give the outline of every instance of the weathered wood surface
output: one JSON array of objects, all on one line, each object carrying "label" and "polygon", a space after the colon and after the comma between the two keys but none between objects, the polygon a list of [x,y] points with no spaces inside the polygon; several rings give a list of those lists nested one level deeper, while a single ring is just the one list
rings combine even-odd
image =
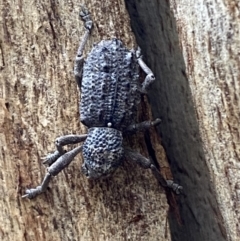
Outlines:
[{"label": "weathered wood surface", "polygon": [[184,187],[187,196],[179,200],[182,226],[177,225],[175,219],[171,219],[171,228],[173,232],[173,240],[193,241],[224,240],[238,241],[240,236],[239,219],[240,195],[240,135],[239,131],[240,115],[240,101],[239,97],[240,75],[239,55],[240,51],[240,38],[239,1],[213,0],[201,1],[197,0],[159,1],[131,1],[126,1],[136,38],[143,49],[148,62],[152,67],[157,79],[149,96],[154,115],[162,119],[160,130],[164,147],[171,165],[174,176]]},{"label": "weathered wood surface", "polygon": [[[0,239],[5,241],[10,240],[52,240],[85,240],[171,240],[167,218],[168,206],[165,193],[152,176],[150,171],[146,171],[127,162],[109,180],[101,181],[89,181],[80,173],[80,167],[82,162],[80,154],[69,167],[53,179],[47,192],[32,200],[22,199],[25,189],[39,185],[45,174],[46,170],[40,158],[55,149],[54,144],[55,138],[63,134],[80,133],[85,133],[86,129],[79,122],[78,104],[79,96],[73,73],[73,64],[79,41],[84,31],[83,24],[78,18],[80,1],[32,1],[26,0],[20,1],[0,0],[0,7],[0,118],[0,159],[1,163],[0,174],[1,183],[0,210]],[[135,41],[130,28],[129,19],[123,1],[108,1],[86,1],[85,3],[91,12],[95,25],[92,35],[87,45],[85,53],[89,51],[93,43],[105,38],[119,37],[130,48],[135,47]],[[160,145],[160,141],[153,128],[150,132],[148,142],[154,151],[165,172],[169,175],[169,170],[163,149]],[[131,146],[146,156],[149,156],[143,134],[129,142]],[[139,115],[141,120],[150,118],[148,105],[144,98],[142,110]]]}]

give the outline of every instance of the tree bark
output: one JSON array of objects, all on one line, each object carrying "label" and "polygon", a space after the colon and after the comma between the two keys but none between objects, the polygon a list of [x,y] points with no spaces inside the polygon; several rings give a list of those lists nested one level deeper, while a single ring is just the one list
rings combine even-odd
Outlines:
[{"label": "tree bark", "polygon": [[239,97],[240,75],[239,56],[240,40],[239,3],[235,1],[214,0],[200,1],[183,0],[175,1],[139,1],[131,0],[126,2],[134,32],[138,43],[143,49],[143,53],[156,76],[156,80],[149,95],[150,103],[152,107],[153,115],[161,117],[162,121],[159,131],[175,180],[179,180],[184,188],[186,196],[179,199],[180,213],[182,225],[179,225],[174,217],[170,217],[172,240],[196,241],[209,240],[228,240],[235,241],[239,240],[240,233],[239,222],[240,218],[239,211],[239,174],[240,170],[239,125],[240,120],[239,109],[240,104]]},{"label": "tree bark", "polygon": [[[55,138],[64,134],[79,134],[88,132],[80,122],[78,108],[79,96],[73,73],[74,60],[80,39],[84,32],[83,24],[78,18],[80,6],[79,1],[32,1],[26,0],[14,2],[9,0],[2,0],[0,6],[1,13],[0,20],[0,72],[0,157],[1,163],[0,176],[1,180],[0,215],[0,240],[52,240],[171,240],[167,217],[169,208],[164,190],[159,186],[149,170],[144,170],[127,161],[118,170],[109,180],[91,181],[81,174],[80,169],[82,161],[80,154],[73,163],[52,180],[47,191],[33,200],[29,200],[21,198],[27,188],[39,186],[46,172],[46,168],[42,164],[41,157],[55,150],[54,142]],[[124,1],[86,1],[86,5],[91,12],[94,23],[94,28],[85,50],[85,55],[91,48],[94,42],[115,37],[119,38],[130,48],[136,46],[135,39],[130,27],[128,14],[125,9]],[[159,161],[162,171],[166,177],[171,178],[163,147],[160,144],[160,140],[154,128],[147,133],[138,135],[128,141],[131,147],[146,156],[151,156]],[[139,121],[151,119],[151,112],[145,96],[139,112]],[[170,196],[173,208],[175,198]]]}]

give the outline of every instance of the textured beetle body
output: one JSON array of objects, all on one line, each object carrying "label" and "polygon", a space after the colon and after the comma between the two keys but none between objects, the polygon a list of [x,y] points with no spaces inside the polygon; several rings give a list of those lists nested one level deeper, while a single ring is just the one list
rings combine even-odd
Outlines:
[{"label": "textured beetle body", "polygon": [[120,40],[116,39],[111,40],[104,40],[94,46],[85,63],[83,68],[83,72],[81,92],[80,117],[82,123],[89,127],[107,127],[109,123],[111,123],[111,127],[120,130],[124,130],[129,124],[133,123],[136,115],[136,105],[140,102],[139,67],[135,54],[127,49]]},{"label": "textured beetle body", "polygon": [[83,152],[84,162],[82,168],[84,174],[89,178],[96,178],[105,177],[112,173],[120,164],[123,157],[122,136],[121,131],[134,122],[137,104],[140,102],[139,67],[135,53],[127,49],[120,40],[116,39],[104,40],[95,45],[84,63],[81,87],[80,116],[81,122],[90,128],[94,126],[93,130],[89,129],[89,134],[83,146]]},{"label": "textured beetle body", "polygon": [[[135,152],[123,146],[123,134],[127,133],[132,134],[139,130],[143,131],[151,127],[160,123],[160,119],[135,124],[137,105],[140,101],[140,94],[145,93],[148,87],[155,79],[152,72],[143,61],[140,54],[140,48],[136,51],[131,51],[126,48],[120,40],[116,39],[108,40],[104,40],[95,45],[84,64],[82,52],[93,26],[92,20],[88,10],[83,7],[80,12],[80,16],[84,22],[86,31],[79,46],[75,62],[74,71],[75,77],[79,87],[81,88],[80,116],[81,122],[88,127],[88,134],[62,136],[56,139],[56,146],[57,150],[53,153],[46,156],[44,163],[49,165],[48,171],[43,180],[42,184],[35,188],[26,190],[26,194],[23,197],[33,198],[45,191],[52,177],[56,175],[71,163],[75,156],[83,151],[84,162],[82,166],[82,172],[89,178],[94,178],[107,177],[117,169],[125,157],[140,165],[144,168],[150,169],[160,184],[164,187],[168,187],[179,194],[182,187],[170,180],[165,180],[154,164],[150,160]],[[84,141],[84,144],[73,149],[67,152],[62,147],[69,144],[76,144]],[[139,82],[139,66],[147,74],[141,86]]]}]

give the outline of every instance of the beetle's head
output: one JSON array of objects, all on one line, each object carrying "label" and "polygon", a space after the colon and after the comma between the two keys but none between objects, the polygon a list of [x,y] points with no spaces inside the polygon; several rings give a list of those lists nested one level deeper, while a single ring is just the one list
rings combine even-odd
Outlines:
[{"label": "beetle's head", "polygon": [[108,176],[117,169],[121,162],[123,157],[123,153],[122,140],[123,140],[121,132],[113,128],[103,127],[95,127],[89,129],[88,137],[84,143],[83,148],[83,154],[84,162],[82,166],[82,170],[85,175],[89,178],[93,178],[94,179]]}]

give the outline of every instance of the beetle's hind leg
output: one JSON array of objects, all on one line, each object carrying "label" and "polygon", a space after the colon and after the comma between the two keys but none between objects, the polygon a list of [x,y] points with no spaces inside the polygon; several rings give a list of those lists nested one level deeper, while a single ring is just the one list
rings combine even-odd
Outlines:
[{"label": "beetle's hind leg", "polygon": [[140,47],[138,47],[135,53],[136,57],[137,57],[137,61],[142,70],[144,71],[147,76],[145,78],[144,82],[142,83],[142,87],[141,92],[143,93],[147,93],[147,90],[149,86],[155,79],[155,77],[152,71],[146,64],[142,59],[141,51]]},{"label": "beetle's hind leg", "polygon": [[67,135],[59,137],[56,139],[55,144],[57,150],[53,153],[49,154],[45,157],[41,158],[44,159],[43,164],[48,164],[49,166],[54,163],[57,159],[65,153],[67,152],[63,149],[63,146],[71,144],[75,144],[79,143],[83,141],[87,138],[87,134],[84,134],[80,135]]},{"label": "beetle's hind leg", "polygon": [[84,22],[85,32],[79,44],[79,46],[76,57],[74,67],[74,72],[75,78],[79,87],[80,89],[81,87],[82,72],[84,59],[82,53],[83,55],[83,50],[89,37],[91,31],[93,27],[93,22],[91,18],[91,16],[88,10],[83,6],[82,5],[79,15],[83,22]]},{"label": "beetle's hind leg", "polygon": [[34,198],[38,195],[44,192],[45,192],[52,177],[55,176],[71,163],[76,155],[82,151],[82,146],[79,146],[61,156],[52,164],[50,166],[47,171],[48,171],[44,178],[42,183],[41,185],[36,187],[37,188],[28,189],[26,190],[26,194],[21,197],[23,198],[27,198],[32,199]]},{"label": "beetle's hind leg", "polygon": [[55,176],[67,166],[69,165],[77,154],[82,151],[82,146],[77,147],[72,150],[68,152],[66,152],[63,148],[63,146],[70,144],[75,144],[79,143],[83,141],[87,138],[87,134],[82,134],[84,135],[70,135],[62,136],[56,139],[55,144],[57,149],[54,153],[50,154],[45,157],[45,161],[42,163],[50,165],[49,166],[48,171],[43,180],[41,185],[35,188],[26,190],[26,194],[21,197],[25,198],[27,197],[27,198],[31,199],[44,192],[47,188],[52,176]]}]

